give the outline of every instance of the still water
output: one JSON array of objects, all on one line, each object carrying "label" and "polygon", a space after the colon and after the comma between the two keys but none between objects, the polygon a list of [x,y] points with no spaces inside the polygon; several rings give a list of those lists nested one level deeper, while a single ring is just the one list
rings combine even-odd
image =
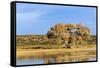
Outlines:
[{"label": "still water", "polygon": [[[45,64],[45,63],[44,59],[40,58],[42,59],[25,59],[17,60],[17,63],[15,64],[20,65],[26,65],[39,64]],[[51,61],[50,59],[48,63],[55,63],[57,62],[53,60],[56,60],[52,58]],[[95,61],[97,59],[95,58],[90,58],[86,61]],[[74,61],[70,61],[71,62],[78,62],[78,60],[72,60]],[[66,62],[70,62],[68,61],[66,61]],[[63,63],[63,62],[62,61],[62,63]]]},{"label": "still water", "polygon": [[16,61],[16,65],[26,65],[39,64],[44,64],[55,63],[59,63],[70,62],[74,62],[87,61],[96,61],[96,54],[95,56],[94,52],[72,52],[74,53],[70,52],[72,53],[65,53],[57,56],[57,55],[50,56],[46,56],[42,58],[31,58],[17,59]]}]

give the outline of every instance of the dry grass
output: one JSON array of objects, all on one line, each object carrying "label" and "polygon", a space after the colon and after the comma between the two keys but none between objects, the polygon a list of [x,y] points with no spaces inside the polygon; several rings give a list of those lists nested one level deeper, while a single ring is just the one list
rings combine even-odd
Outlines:
[{"label": "dry grass", "polygon": [[[74,48],[68,49],[64,48],[54,49],[23,49],[17,48],[16,54],[17,58],[16,56],[17,59],[28,58],[32,58],[34,57],[39,58],[37,57],[41,58],[39,57],[49,56],[60,55],[58,56],[63,55],[68,55],[66,54],[75,56],[80,55],[96,55],[96,46],[91,46],[93,47],[86,47]],[[92,53],[91,54],[91,52],[92,52]]]}]

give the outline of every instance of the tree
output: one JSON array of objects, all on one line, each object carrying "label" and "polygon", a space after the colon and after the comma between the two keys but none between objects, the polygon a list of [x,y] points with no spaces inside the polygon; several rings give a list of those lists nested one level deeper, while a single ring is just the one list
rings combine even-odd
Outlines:
[{"label": "tree", "polygon": [[74,45],[78,44],[82,44],[83,39],[84,40],[87,40],[88,39],[90,35],[90,31],[89,28],[86,27],[81,25],[82,24],[57,24],[51,28],[50,29],[47,33],[47,37],[50,39],[55,39],[59,41],[57,42],[61,42],[59,44],[68,43],[68,45],[66,44],[66,46],[70,48],[72,43],[72,45]]}]

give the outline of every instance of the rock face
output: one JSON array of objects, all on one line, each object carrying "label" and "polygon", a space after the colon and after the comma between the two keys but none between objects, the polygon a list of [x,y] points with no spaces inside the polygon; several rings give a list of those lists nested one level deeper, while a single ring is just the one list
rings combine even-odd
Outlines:
[{"label": "rock face", "polygon": [[[90,35],[90,31],[87,27],[83,26],[80,24],[56,24],[55,26],[51,27],[49,31],[47,33],[47,37],[50,39],[55,39],[59,42],[57,43],[60,44],[67,42],[69,46],[70,43],[71,44],[75,45],[81,43],[83,42],[81,41],[88,39]],[[66,45],[67,45],[67,44],[66,43]]]}]

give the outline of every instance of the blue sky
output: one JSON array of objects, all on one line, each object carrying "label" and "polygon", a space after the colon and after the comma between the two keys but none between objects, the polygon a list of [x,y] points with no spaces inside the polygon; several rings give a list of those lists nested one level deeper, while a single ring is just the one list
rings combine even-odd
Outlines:
[{"label": "blue sky", "polygon": [[96,35],[96,8],[90,7],[81,7],[71,6],[67,6],[51,5],[35,4],[19,3],[17,3],[16,10],[16,31],[17,35],[21,35],[36,34],[46,34],[47,32],[50,28],[51,27],[58,23],[68,24],[69,23],[73,24],[77,24],[81,23],[89,28],[91,32],[91,34]]}]

